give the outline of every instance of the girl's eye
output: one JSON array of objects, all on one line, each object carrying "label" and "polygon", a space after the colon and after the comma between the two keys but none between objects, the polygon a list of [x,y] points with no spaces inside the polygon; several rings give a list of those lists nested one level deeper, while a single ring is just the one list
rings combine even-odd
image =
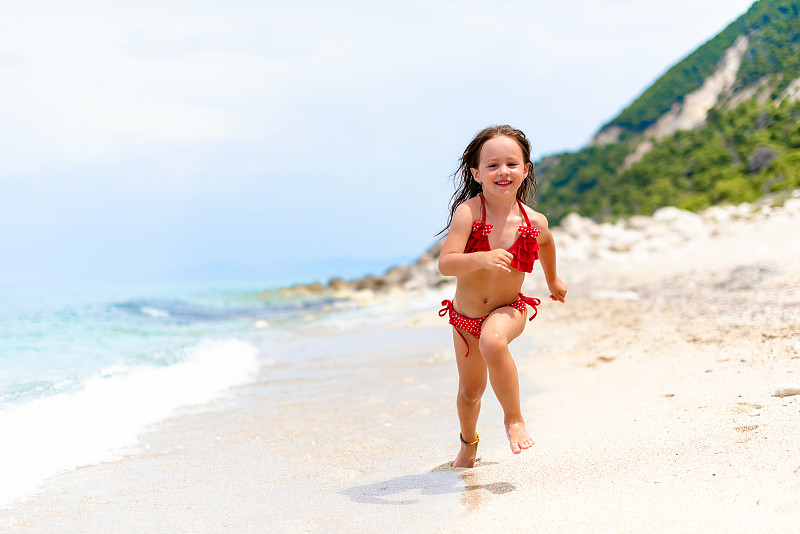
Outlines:
[{"label": "girl's eye", "polygon": [[497,164],[489,164],[488,167],[492,168],[497,166]]},{"label": "girl's eye", "polygon": [[510,167],[514,167],[518,165],[517,163],[512,162],[507,165]]}]

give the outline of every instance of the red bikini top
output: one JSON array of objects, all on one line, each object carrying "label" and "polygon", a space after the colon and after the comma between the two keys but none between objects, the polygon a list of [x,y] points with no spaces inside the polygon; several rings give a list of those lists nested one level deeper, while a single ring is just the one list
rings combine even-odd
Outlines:
[{"label": "red bikini top", "polygon": [[[527,273],[532,272],[533,265],[538,256],[538,243],[536,238],[540,235],[540,230],[530,225],[529,219],[521,202],[517,199],[525,224],[518,227],[519,236],[508,250],[514,257],[510,266]],[[486,223],[486,213],[484,196],[480,195],[481,200],[482,220],[473,222],[473,227],[465,248],[464,253],[487,251],[491,250],[489,244],[488,236],[493,226]]]}]

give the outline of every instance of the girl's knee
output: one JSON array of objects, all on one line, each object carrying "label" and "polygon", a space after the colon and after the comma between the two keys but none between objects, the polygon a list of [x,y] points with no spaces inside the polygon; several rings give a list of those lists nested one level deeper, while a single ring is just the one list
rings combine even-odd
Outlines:
[{"label": "girl's knee", "polygon": [[459,403],[474,405],[478,403],[481,399],[486,387],[486,383],[481,385],[465,386],[463,385],[459,387],[457,399]]},{"label": "girl's knee", "polygon": [[488,331],[484,331],[479,338],[479,346],[481,353],[485,359],[491,359],[494,357],[504,354],[508,349],[508,342],[507,338],[498,332]]}]

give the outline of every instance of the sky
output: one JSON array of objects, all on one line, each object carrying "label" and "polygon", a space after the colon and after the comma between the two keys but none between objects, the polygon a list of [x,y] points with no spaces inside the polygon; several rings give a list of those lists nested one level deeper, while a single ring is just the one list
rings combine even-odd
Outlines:
[{"label": "sky", "polygon": [[130,2],[73,0],[69,2],[32,0],[0,6],[0,285],[15,284],[237,279],[279,284],[361,275],[413,260],[432,244],[445,223],[457,159],[474,134],[489,124],[507,123],[524,130],[533,143],[534,157],[578,149],[664,72],[747,10],[750,0],[662,0],[494,1],[367,1],[171,0]]}]

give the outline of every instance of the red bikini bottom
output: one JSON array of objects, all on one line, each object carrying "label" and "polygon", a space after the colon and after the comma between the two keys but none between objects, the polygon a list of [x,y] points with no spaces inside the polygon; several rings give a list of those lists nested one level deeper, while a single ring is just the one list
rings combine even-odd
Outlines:
[{"label": "red bikini bottom", "polygon": [[[440,318],[449,313],[449,324],[454,326],[471,334],[476,337],[480,337],[483,322],[485,321],[489,314],[479,318],[471,318],[463,316],[456,311],[451,300],[443,300],[441,303],[443,307],[439,312]],[[537,306],[542,303],[539,299],[526,296],[519,292],[519,297],[517,301],[501,307],[509,306],[521,312],[524,312],[526,304],[532,307],[534,311],[533,315],[528,319],[532,321],[538,313]],[[466,340],[460,331],[456,330],[466,344]],[[469,347],[467,343],[467,351],[465,358],[469,356]]]}]

